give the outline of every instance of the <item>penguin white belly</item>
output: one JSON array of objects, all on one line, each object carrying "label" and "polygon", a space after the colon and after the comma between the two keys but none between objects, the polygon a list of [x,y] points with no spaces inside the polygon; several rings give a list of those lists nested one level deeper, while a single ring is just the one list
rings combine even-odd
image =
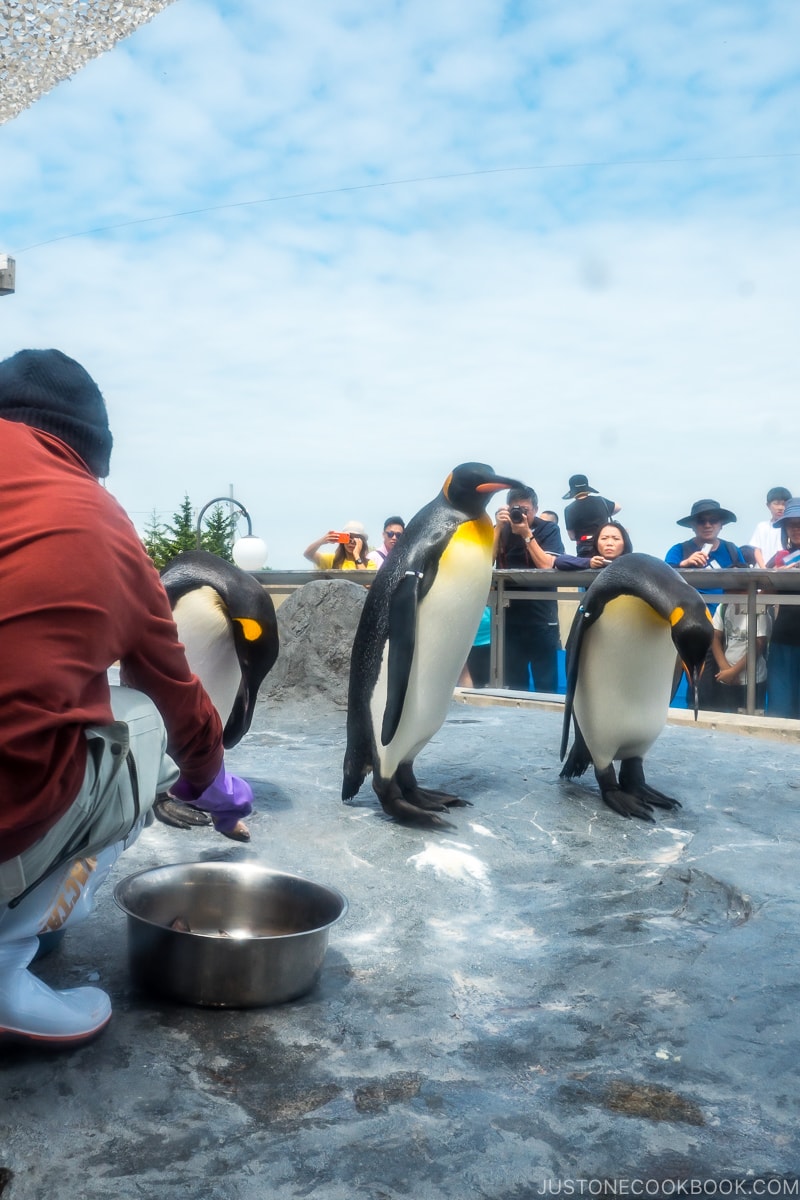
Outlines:
[{"label": "penguin white belly", "polygon": [[211,586],[204,586],[185,593],[178,601],[173,610],[173,617],[177,625],[179,637],[185,648],[187,660],[192,671],[199,678],[216,709],[224,726],[230,714],[241,683],[241,670],[235,646],[230,619],[218,593]]},{"label": "penguin white belly", "polygon": [[596,767],[603,769],[615,760],[644,756],[664,727],[670,700],[676,657],[669,624],[647,604],[636,597],[621,595],[607,603],[602,614],[583,635],[580,655],[579,674],[574,697],[574,714]]},{"label": "penguin white belly", "polygon": [[487,517],[480,522],[467,522],[459,526],[442,555],[434,583],[417,608],[415,649],[401,719],[389,746],[380,746],[380,731],[386,704],[389,645],[385,644],[379,675],[370,703],[370,708],[381,777],[391,778],[401,763],[411,761],[442,725],[458,678],[471,648],[489,592],[492,566],[491,560],[492,526]]}]

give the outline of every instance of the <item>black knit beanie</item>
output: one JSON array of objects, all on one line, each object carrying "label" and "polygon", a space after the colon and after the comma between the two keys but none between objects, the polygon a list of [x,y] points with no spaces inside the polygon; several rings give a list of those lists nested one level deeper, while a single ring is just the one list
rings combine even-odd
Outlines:
[{"label": "black knit beanie", "polygon": [[27,350],[20,351],[0,363],[0,418],[21,422],[57,436],[78,453],[97,479],[108,475],[113,440],[109,427],[106,406],[101,392],[91,377],[81,365],[58,350]]}]

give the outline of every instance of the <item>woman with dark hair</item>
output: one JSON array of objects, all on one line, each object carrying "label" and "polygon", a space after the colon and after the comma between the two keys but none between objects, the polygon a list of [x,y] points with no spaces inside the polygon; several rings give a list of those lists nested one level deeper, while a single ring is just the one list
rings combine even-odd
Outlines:
[{"label": "woman with dark hair", "polygon": [[546,569],[569,570],[601,569],[616,558],[632,552],[633,547],[627,530],[619,523],[608,520],[593,536],[587,553],[582,556],[562,554],[558,555],[542,550],[535,539],[531,539],[528,548],[535,566]]}]

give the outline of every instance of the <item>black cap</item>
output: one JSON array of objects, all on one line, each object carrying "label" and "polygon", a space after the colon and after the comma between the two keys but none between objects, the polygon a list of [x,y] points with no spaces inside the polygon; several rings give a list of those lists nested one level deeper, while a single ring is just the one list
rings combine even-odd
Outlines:
[{"label": "black cap", "polygon": [[78,453],[97,479],[108,475],[113,438],[109,429],[106,405],[97,384],[79,363],[55,349],[37,350],[25,349],[0,362],[0,418],[21,422],[54,435],[62,440]]},{"label": "black cap", "polygon": [[561,498],[566,499],[570,499],[582,493],[592,493],[597,494],[597,490],[589,485],[587,476],[582,474],[577,474],[569,477],[569,491]]}]

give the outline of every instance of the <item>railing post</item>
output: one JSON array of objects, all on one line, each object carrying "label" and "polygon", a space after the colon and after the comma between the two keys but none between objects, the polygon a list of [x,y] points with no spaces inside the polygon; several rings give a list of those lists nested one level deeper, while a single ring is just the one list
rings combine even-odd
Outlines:
[{"label": "railing post", "polygon": [[747,629],[746,671],[747,678],[746,693],[746,710],[748,715],[755,715],[756,688],[757,652],[757,641],[756,580],[748,578],[747,599],[746,603],[748,624]]},{"label": "railing post", "polygon": [[493,577],[491,595],[493,599],[492,606],[492,625],[490,655],[490,687],[495,688],[502,688],[504,684],[504,668],[505,654],[504,650],[505,634],[504,610],[505,604],[505,581],[501,578]]}]

